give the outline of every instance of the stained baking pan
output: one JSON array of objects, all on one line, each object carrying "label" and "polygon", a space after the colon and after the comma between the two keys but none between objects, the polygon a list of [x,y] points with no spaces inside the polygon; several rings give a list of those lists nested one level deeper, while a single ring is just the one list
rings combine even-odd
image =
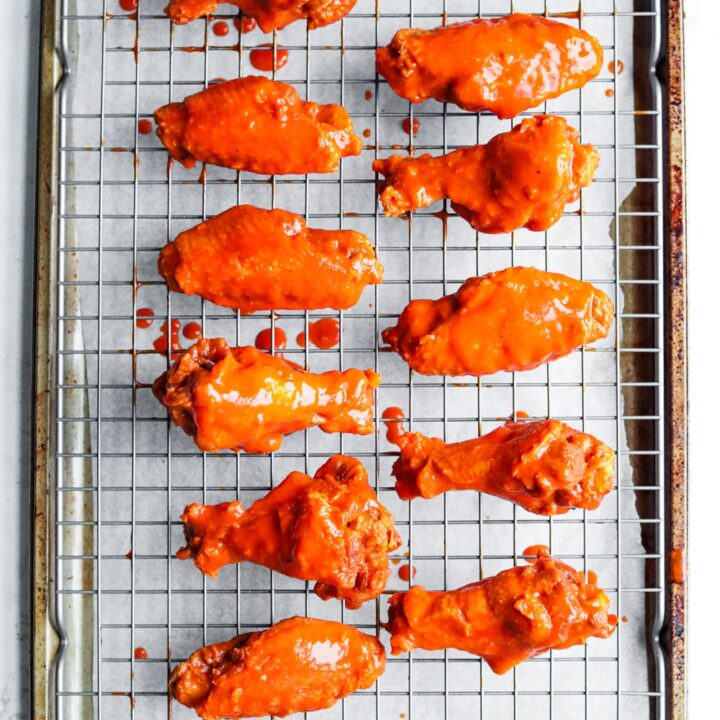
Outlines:
[{"label": "stained baking pan", "polygon": [[[314,471],[329,454],[342,450],[363,460],[382,501],[392,510],[405,543],[396,559],[417,568],[415,581],[433,589],[452,588],[516,564],[526,545],[545,542],[559,559],[597,573],[622,621],[611,639],[537,658],[497,677],[479,659],[453,651],[393,657],[376,685],[319,714],[317,718],[683,718],[684,714],[685,372],[681,5],[676,0],[362,0],[344,21],[310,33],[299,23],[271,36],[233,31],[234,7],[222,5],[214,19],[174,28],[161,11],[165,0],[140,0],[138,13],[123,11],[116,0],[60,0],[44,2],[37,288],[35,630],[34,717],[44,718],[181,718],[194,714],[167,701],[166,683],[170,669],[198,646],[299,613],[341,620],[385,638],[377,623],[385,617],[385,597],[355,612],[317,599],[304,583],[248,566],[227,571],[210,581],[173,556],[181,543],[180,512],[186,501],[254,500],[294,469]],[[396,499],[389,471],[395,455],[381,428],[370,437],[337,437],[311,431],[290,437],[273,456],[202,454],[169,422],[148,388],[168,360],[152,346],[162,321],[199,322],[207,336],[221,336],[236,344],[250,343],[261,328],[280,325],[291,339],[286,355],[315,371],[352,366],[374,368],[383,375],[376,406],[401,405],[414,427],[455,441],[488,431],[522,411],[535,418],[555,417],[598,436],[617,450],[618,487],[598,510],[542,519],[493,498],[457,493],[411,506]],[[604,72],[584,88],[550,102],[542,109],[565,116],[602,154],[597,178],[551,231],[480,237],[441,204],[404,220],[383,218],[376,199],[371,161],[397,150],[439,152],[485,140],[513,123],[431,102],[410,108],[374,72],[374,50],[403,25],[431,26],[473,17],[502,15],[514,11],[546,14],[593,32],[605,48]],[[357,306],[340,314],[341,343],[329,350],[302,348],[292,340],[323,312],[241,315],[189,297],[169,295],[154,266],[158,249],[179,231],[240,201],[298,211],[318,226],[356,228],[373,238],[387,274],[383,286],[368,289]],[[618,315],[609,339],[535,371],[476,379],[426,378],[413,374],[397,356],[378,351],[379,335],[411,297],[435,297],[455,289],[467,276],[523,263],[591,280],[613,297]],[[250,74],[249,50],[268,41],[289,49],[289,62],[277,74],[310,100],[343,102],[367,144],[361,157],[346,160],[336,175],[266,178],[209,167],[203,172],[172,166],[156,138],[137,129],[155,107],[199,90],[215,78]],[[137,328],[134,316],[145,306],[156,312],[151,328]],[[420,121],[417,135],[407,135],[401,125],[406,118]],[[229,22],[230,33],[216,36],[213,23]],[[395,573],[387,592],[408,586]]]}]

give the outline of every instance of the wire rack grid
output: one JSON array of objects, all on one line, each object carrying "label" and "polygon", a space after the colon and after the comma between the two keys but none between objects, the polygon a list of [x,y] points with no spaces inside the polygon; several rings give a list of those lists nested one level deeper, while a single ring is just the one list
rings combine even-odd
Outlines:
[{"label": "wire rack grid", "polygon": [[[389,658],[387,672],[372,686],[313,718],[619,718],[664,716],[663,658],[655,639],[663,620],[663,492],[662,202],[660,90],[654,78],[660,20],[657,0],[363,0],[342,22],[309,33],[300,23],[268,36],[234,31],[235,8],[222,5],[214,18],[175,28],[161,12],[165,0],[140,0],[138,13],[123,11],[116,0],[61,0],[59,7],[63,51],[70,73],[63,84],[60,110],[55,562],[53,619],[64,643],[53,673],[58,718],[191,718],[194,713],[169,703],[166,688],[169,671],[198,647],[297,614],[341,620],[386,639],[378,624],[386,616],[385,597],[354,612],[316,599],[306,584],[250,566],[227,569],[210,582],[173,554],[182,543],[179,514],[188,501],[255,500],[296,469],[312,472],[332,453],[345,452],[364,461],[381,500],[393,513],[405,543],[394,561],[417,569],[414,581],[432,589],[452,588],[519,563],[526,545],[546,542],[553,554],[583,570],[596,570],[623,622],[612,639],[533,659],[504,676],[495,676],[476,658],[452,651]],[[202,454],[169,422],[151,394],[150,383],[168,365],[167,355],[153,348],[160,322],[200,323],[204,335],[250,345],[259,329],[281,327],[290,339],[284,354],[314,370],[372,367],[384,377],[377,394],[377,415],[390,404],[405,408],[410,426],[452,441],[482,434],[524,411],[532,418],[554,417],[600,437],[617,451],[617,488],[599,510],[543,519],[492,498],[462,492],[412,504],[398,501],[389,474],[395,454],[381,428],[370,437],[324,435],[316,429],[290,437],[273,456]],[[598,177],[556,226],[543,234],[521,231],[505,236],[479,236],[442,204],[402,220],[381,216],[370,161],[395,151],[440,153],[488,139],[514,124],[432,102],[415,107],[396,97],[374,71],[374,50],[405,25],[428,26],[515,11],[555,16],[595,33],[604,46],[606,67],[596,81],[541,108],[567,117],[602,154]],[[482,378],[427,378],[414,375],[398,357],[378,350],[379,334],[411,299],[451,293],[466,277],[515,264],[528,264],[590,280],[615,299],[617,323],[609,339],[535,371]],[[157,252],[180,231],[239,202],[303,213],[311,227],[352,227],[372,237],[387,272],[382,286],[369,288],[355,308],[342,313],[260,313],[246,317],[194,298],[170,294],[155,270]],[[289,63],[272,75],[295,86],[307,100],[344,103],[367,144],[361,157],[344,160],[337,175],[262,177],[210,167],[189,171],[171,164],[157,139],[137,129],[156,107],[208,86],[214,80],[252,74],[248,52],[268,41],[289,51]],[[338,317],[341,327],[340,345],[327,351],[292,341],[318,317]],[[156,314],[150,329],[137,327],[138,310],[149,306]],[[420,121],[417,134],[403,132],[404,119]],[[386,593],[408,586],[394,576]],[[224,21],[230,33],[215,32]]]}]

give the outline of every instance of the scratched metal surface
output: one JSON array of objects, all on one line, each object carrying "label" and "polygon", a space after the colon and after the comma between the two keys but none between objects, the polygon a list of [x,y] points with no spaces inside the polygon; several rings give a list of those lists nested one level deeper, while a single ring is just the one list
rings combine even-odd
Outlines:
[{"label": "scratched metal surface", "polygon": [[[297,614],[343,620],[387,640],[377,623],[386,616],[386,597],[353,612],[317,599],[304,583],[252,566],[224,569],[216,580],[204,580],[191,564],[173,558],[182,541],[178,516],[187,502],[239,499],[249,504],[295,469],[313,471],[332,453],[343,451],[363,459],[382,502],[392,510],[405,543],[396,557],[417,567],[415,582],[432,589],[453,588],[512,566],[527,545],[541,543],[578,569],[594,569],[623,621],[612,639],[536,658],[499,677],[475,657],[453,651],[393,657],[377,684],[313,718],[611,718],[664,717],[663,657],[652,640],[663,621],[663,428],[661,95],[651,72],[657,51],[660,4],[654,0],[586,0],[546,0],[361,0],[345,21],[310,33],[299,23],[271,36],[236,33],[232,6],[220,6],[232,31],[218,38],[205,20],[174,28],[162,13],[164,0],[141,0],[138,16],[128,16],[114,0],[61,0],[58,10],[68,76],[60,100],[57,359],[53,621],[66,645],[51,669],[56,717],[156,718],[171,714],[165,686],[171,668],[199,646]],[[454,441],[484,434],[522,410],[534,418],[556,417],[599,437],[618,451],[618,486],[597,511],[541,519],[500,500],[463,492],[411,504],[397,500],[389,473],[395,454],[381,430],[368,437],[326,435],[315,429],[289,437],[273,456],[202,455],[179,429],[171,427],[148,386],[168,362],[151,347],[163,319],[200,322],[206,335],[250,345],[259,330],[276,324],[288,333],[288,357],[316,371],[354,366],[379,370],[378,413],[391,404],[405,408],[413,428]],[[602,154],[596,181],[547,233],[479,236],[440,203],[405,220],[383,218],[376,200],[371,161],[395,151],[437,153],[487,140],[513,123],[431,102],[415,107],[396,97],[374,72],[374,50],[403,25],[425,26],[513,11],[557,14],[597,35],[605,50],[605,67],[599,78],[541,108],[567,117]],[[314,226],[355,228],[372,238],[386,270],[384,285],[368,289],[356,307],[340,314],[341,344],[332,350],[300,349],[293,338],[322,312],[240,315],[194,298],[169,294],[154,268],[159,248],[180,231],[238,202],[298,211]],[[528,264],[590,280],[608,293],[616,303],[617,320],[609,339],[535,371],[482,378],[428,378],[412,374],[398,356],[378,351],[379,333],[413,297],[436,297],[454,290],[465,278],[513,264]],[[169,163],[156,136],[137,133],[138,119],[149,118],[155,107],[197,91],[216,78],[251,74],[249,49],[268,41],[289,49],[289,64],[276,74],[310,100],[345,104],[359,133],[370,131],[362,157],[344,160],[339,174],[266,178],[208,166],[205,176]],[[140,307],[152,307],[157,317],[150,329],[137,329],[133,318]],[[403,118],[419,118],[420,132],[412,139],[402,131]],[[406,587],[395,572],[386,593]],[[149,659],[135,660],[135,647],[147,648]],[[176,704],[173,718],[195,716]]]}]

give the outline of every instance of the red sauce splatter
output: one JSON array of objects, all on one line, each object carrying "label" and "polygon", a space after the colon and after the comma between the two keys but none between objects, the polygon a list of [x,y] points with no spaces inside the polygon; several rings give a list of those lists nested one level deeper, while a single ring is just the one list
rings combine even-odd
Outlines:
[{"label": "red sauce splatter", "polygon": [[133,552],[134,551],[130,550],[125,554],[125,558],[129,560],[132,560],[133,556]]},{"label": "red sauce splatter", "polygon": [[522,555],[527,556],[526,561],[531,564],[537,559],[550,556],[550,551],[547,545],[538,544],[536,545],[532,545],[528,547],[523,551]]},{"label": "red sauce splatter", "polygon": [[119,5],[121,9],[127,12],[132,12],[138,10],[138,0],[119,0]]},{"label": "red sauce splatter", "polygon": [[613,614],[608,614],[608,621],[611,625],[616,626],[617,626],[619,619],[617,615]]},{"label": "red sauce splatter", "polygon": [[677,583],[683,583],[685,578],[684,563],[684,554],[682,549],[676,549],[671,551],[670,556],[670,573],[672,582]]},{"label": "red sauce splatter", "polygon": [[212,29],[214,34],[219,37],[223,37],[228,35],[229,31],[229,26],[227,22],[223,21],[219,21],[213,25]]},{"label": "red sauce splatter", "polygon": [[624,623],[627,623],[628,621],[628,617],[624,615],[621,617],[621,621]]},{"label": "red sauce splatter", "polygon": [[154,313],[152,309],[148,308],[139,308],[136,312],[136,327],[140,328],[145,329],[150,327],[153,321]]},{"label": "red sauce splatter", "polygon": [[207,172],[205,163],[204,163],[198,178],[198,183],[201,184],[205,184],[206,180],[206,176]]},{"label": "red sauce splatter", "polygon": [[250,54],[250,62],[253,67],[258,70],[269,72],[283,68],[287,63],[289,58],[289,54],[288,50],[278,47],[275,53],[273,46],[269,44],[265,44],[259,48],[252,50]]},{"label": "red sauce splatter", "polygon": [[[162,335],[154,340],[153,345],[154,349],[159,352],[164,353],[168,351],[168,328],[167,321],[162,323],[160,330],[161,330]],[[181,325],[180,320],[173,319],[171,325],[170,339],[171,351],[178,351],[182,349],[179,339],[179,333]]]},{"label": "red sauce splatter", "polygon": [[373,92],[370,90],[366,90],[364,94],[364,97],[366,101],[368,101],[372,100],[373,96]]},{"label": "red sauce splatter", "polygon": [[400,567],[398,571],[398,575],[400,579],[406,582],[410,581],[411,573],[413,578],[417,575],[417,569],[409,564],[407,564]]},{"label": "red sauce splatter", "polygon": [[587,574],[587,581],[589,584],[596,585],[598,581],[598,579],[597,574],[593,571],[588,569]]},{"label": "red sauce splatter", "polygon": [[143,118],[138,121],[138,132],[141,134],[149,134],[152,130],[152,126],[153,128],[152,122],[148,119]]},{"label": "red sauce splatter", "polygon": [[624,68],[624,63],[620,60],[615,61],[610,61],[608,65],[608,71],[614,75],[617,67],[617,75],[619,75],[623,72]]},{"label": "red sauce splatter", "polygon": [[605,96],[608,97],[613,97],[614,93],[614,90],[610,88],[609,88],[605,90]]},{"label": "red sauce splatter", "polygon": [[241,18],[237,18],[232,21],[235,27],[240,33],[245,34],[249,33],[257,27],[257,24],[254,18],[246,17]]},{"label": "red sauce splatter", "polygon": [[148,651],[143,647],[136,647],[134,650],[134,658],[137,660],[146,660],[149,656]]},{"label": "red sauce splatter", "polygon": [[402,421],[405,416],[404,411],[398,407],[393,406],[387,408],[383,411],[382,418],[386,423],[386,438],[391,444],[399,445],[400,439],[405,433],[405,429]]},{"label": "red sauce splatter", "polygon": [[[338,344],[340,336],[340,328],[338,320],[333,318],[326,318],[318,321],[309,323],[309,337],[311,344],[320,349],[330,349]],[[298,344],[302,347],[306,346],[307,340],[305,332],[301,332],[296,339]]]},{"label": "red sauce splatter", "polygon": [[528,413],[524,411],[517,411],[514,416],[518,419],[525,419],[529,417]]},{"label": "red sauce splatter", "polygon": [[366,138],[370,138],[372,134],[371,130],[369,129],[364,129],[362,135]]},{"label": "red sauce splatter", "polygon": [[[412,118],[412,135],[415,136],[419,132],[420,126],[420,120],[417,118]],[[406,134],[410,135],[411,131],[411,122],[410,118],[405,118],[402,123],[403,130]]]},{"label": "red sauce splatter", "polygon": [[[260,331],[255,338],[255,347],[261,350],[268,351],[272,350],[273,332],[273,328],[267,328]],[[274,327],[274,350],[282,350],[286,348],[287,342],[286,334],[280,327]]]},{"label": "red sauce splatter", "polygon": [[202,329],[201,325],[195,322],[190,322],[185,325],[183,329],[183,336],[188,339],[196,340],[202,337]]}]

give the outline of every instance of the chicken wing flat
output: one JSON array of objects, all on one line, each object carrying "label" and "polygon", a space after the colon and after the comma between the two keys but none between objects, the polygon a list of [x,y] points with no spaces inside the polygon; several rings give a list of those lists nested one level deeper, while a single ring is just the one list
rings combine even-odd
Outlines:
[{"label": "chicken wing flat", "polygon": [[346,309],[356,304],[365,285],[381,283],[383,270],[367,237],[356,231],[309,229],[299,215],[280,209],[266,210],[247,205],[232,208],[181,234],[161,250],[158,268],[171,290],[200,296],[217,304],[246,312],[278,309],[299,310],[327,308]]},{"label": "chicken wing flat", "polygon": [[312,478],[301,472],[293,472],[280,484],[246,510],[239,502],[227,502],[212,506],[193,504],[186,507],[181,519],[184,524],[187,546],[178,552],[180,559],[194,558],[196,566],[205,574],[215,576],[220,568],[230,563],[252,562],[289,576],[316,582],[315,591],[323,600],[333,597],[344,600],[348,608],[358,608],[364,602],[378,596],[384,589],[390,575],[388,553],[402,545],[389,512],[380,502],[369,484],[366,470],[357,459],[337,454],[323,465]]},{"label": "chicken wing flat", "polygon": [[389,45],[376,51],[378,72],[387,79],[393,90],[402,97],[416,103],[432,98],[442,102],[450,102],[472,112],[488,110],[501,118],[509,118],[569,91],[583,86],[600,72],[603,62],[603,53],[599,41],[586,32],[557,21],[518,13],[495,19],[476,19],[432,29],[406,28],[398,31]]},{"label": "chicken wing flat", "polygon": [[511,131],[497,135],[488,144],[461,148],[437,157],[426,154],[416,157],[396,155],[374,161],[373,169],[385,177],[379,184],[380,199],[386,215],[394,217],[429,205],[444,198],[449,198],[453,209],[481,233],[506,233],[525,227],[534,231],[546,230],[559,220],[567,204],[578,199],[580,189],[590,184],[599,162],[598,150],[591,145],[580,145],[578,132],[561,117],[549,115],[539,115],[525,120]]},{"label": "chicken wing flat", "polygon": [[[306,19],[310,30],[333,23],[347,15],[358,0],[224,0],[238,7],[246,15],[254,18],[262,30],[267,33],[280,29],[296,21]],[[201,17],[209,15],[217,10],[220,0],[171,0],[164,12],[177,24],[185,24]]]},{"label": "chicken wing flat", "polygon": [[174,698],[206,720],[236,719],[286,715],[325,709],[357,690],[369,688],[385,669],[385,649],[377,639],[342,623],[303,617],[284,619],[263,632],[250,632],[200,649],[174,669],[169,680],[169,690]]},{"label": "chicken wing flat", "polygon": [[335,172],[342,157],[361,154],[362,140],[353,133],[352,123],[347,111],[340,105],[324,105],[303,101],[291,85],[258,76],[250,76],[212,85],[203,91],[162,107],[154,112],[158,136],[173,158],[189,168],[199,161],[234,169],[273,175]]},{"label": "chicken wing flat", "polygon": [[561,649],[584,643],[590,637],[606,638],[611,635],[618,619],[608,614],[609,600],[605,592],[569,566],[548,556],[540,556],[532,565],[511,568],[497,575],[450,592],[430,592],[419,586],[391,596],[388,627],[393,655],[416,648],[431,650],[453,648],[478,655],[484,659],[495,673],[505,673],[520,662],[553,649]]},{"label": "chicken wing flat", "polygon": [[269,355],[251,346],[230,348],[224,339],[202,339],[182,353],[174,365],[154,382],[153,391],[158,400],[167,407],[172,420],[194,439],[199,449],[209,452],[225,449],[242,450],[251,453],[273,452],[280,447],[284,435],[318,425],[325,432],[371,433],[374,429],[373,416],[374,391],[381,379],[374,371],[353,369],[315,374],[306,371],[278,356]]},{"label": "chicken wing flat", "polygon": [[393,466],[397,494],[403,499],[430,498],[451,490],[473,490],[510,500],[531,512],[543,515],[562,514],[573,508],[595,509],[614,485],[614,455],[611,449],[593,436],[577,431],[556,420],[509,423],[480,438],[449,444],[416,432],[392,433],[402,453]]},{"label": "chicken wing flat", "polygon": [[583,345],[607,336],[612,324],[614,308],[606,294],[586,282],[528,267],[513,267],[466,280],[456,293],[434,300],[413,300],[401,313],[396,326],[383,330],[382,339],[416,371],[426,375],[487,375],[502,371],[530,370],[541,364],[564,356]]}]

